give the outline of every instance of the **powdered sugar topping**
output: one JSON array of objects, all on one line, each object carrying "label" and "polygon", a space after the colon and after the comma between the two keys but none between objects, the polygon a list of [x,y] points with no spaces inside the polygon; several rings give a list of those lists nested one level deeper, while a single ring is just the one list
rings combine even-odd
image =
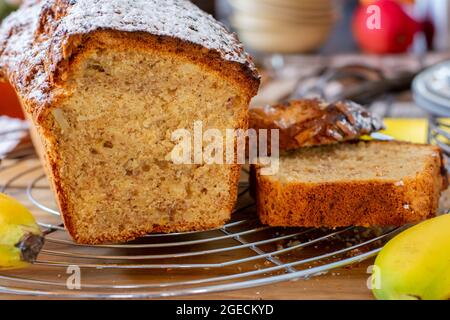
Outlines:
[{"label": "powdered sugar topping", "polygon": [[[203,12],[187,0],[26,0],[21,9],[6,19],[0,31],[0,72],[7,74],[22,95],[41,104],[50,100],[52,93],[50,89],[51,75],[56,63],[63,58],[63,49],[69,40],[70,36],[87,34],[94,31],[108,29],[126,32],[146,32],[155,35],[177,38],[217,52],[225,60],[242,64],[256,74],[254,65],[235,35],[229,32],[211,16]],[[42,27],[51,31],[51,36],[42,31]]]},{"label": "powdered sugar topping", "polygon": [[201,45],[212,50],[216,50],[223,55],[224,59],[241,63],[246,65],[249,59],[235,35],[230,33],[210,15],[206,14],[188,1],[183,0],[74,0],[66,15],[58,29],[69,34],[88,33],[95,30],[104,29],[112,29],[130,32],[142,31],[158,35],[174,37]]}]

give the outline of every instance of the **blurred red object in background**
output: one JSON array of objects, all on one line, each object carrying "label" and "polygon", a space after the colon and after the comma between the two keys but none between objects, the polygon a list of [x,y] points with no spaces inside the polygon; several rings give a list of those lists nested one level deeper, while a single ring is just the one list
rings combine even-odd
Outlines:
[{"label": "blurred red object in background", "polygon": [[[353,32],[356,40],[362,50],[368,53],[380,54],[399,53],[406,52],[413,42],[415,34],[421,29],[421,25],[406,13],[398,1],[391,0],[378,0],[373,2],[374,6],[370,5],[360,5],[355,12],[353,20]],[[379,11],[379,27],[369,28],[368,22],[371,17],[370,11],[371,7],[377,7]]]},{"label": "blurred red object in background", "polygon": [[0,82],[0,116],[4,115],[16,118],[24,119],[24,115],[21,108],[20,103],[14,90],[9,83],[5,82],[6,83]]}]

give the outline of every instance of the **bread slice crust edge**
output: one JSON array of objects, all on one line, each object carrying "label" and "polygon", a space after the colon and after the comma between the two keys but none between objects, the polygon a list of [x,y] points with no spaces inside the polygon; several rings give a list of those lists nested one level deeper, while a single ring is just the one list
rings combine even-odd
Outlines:
[{"label": "bread slice crust edge", "polygon": [[[359,181],[321,182],[317,183],[301,182],[280,183],[269,176],[261,176],[258,166],[253,166],[251,174],[256,202],[257,211],[262,223],[272,226],[327,227],[331,228],[351,226],[400,226],[405,224],[418,222],[436,215],[441,191],[447,188],[448,184],[447,176],[441,151],[438,147],[430,146],[439,156],[429,158],[423,170],[416,177],[402,179],[402,182],[381,180]],[[376,142],[367,142],[368,143],[393,143],[402,144],[405,142]]]}]

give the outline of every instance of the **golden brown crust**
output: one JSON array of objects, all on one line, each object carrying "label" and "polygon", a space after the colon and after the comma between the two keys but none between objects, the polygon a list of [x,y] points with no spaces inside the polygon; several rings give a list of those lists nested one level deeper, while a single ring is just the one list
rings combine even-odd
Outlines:
[{"label": "golden brown crust", "polygon": [[[275,226],[327,227],[332,228],[350,226],[397,226],[421,221],[435,215],[438,207],[440,194],[448,185],[442,154],[439,148],[430,146],[440,157],[430,157],[425,165],[425,169],[414,178],[405,178],[400,186],[397,181],[373,180],[374,181],[349,182],[345,181],[329,183],[289,183],[283,184],[267,176],[261,176],[257,168],[253,168],[253,175],[256,182],[255,189],[257,210],[262,223]],[[403,143],[401,142],[367,142],[371,143]]]},{"label": "golden brown crust", "polygon": [[[287,150],[294,149],[305,146],[321,145],[356,139],[363,135],[380,130],[384,128],[382,121],[360,106],[352,102],[342,102],[330,103],[317,99],[304,99],[302,100],[294,100],[285,104],[269,105],[262,107],[254,107],[249,110],[250,116],[250,123],[249,127],[257,130],[262,129],[279,129],[279,135],[280,150]],[[270,147],[270,140],[268,144]]]}]

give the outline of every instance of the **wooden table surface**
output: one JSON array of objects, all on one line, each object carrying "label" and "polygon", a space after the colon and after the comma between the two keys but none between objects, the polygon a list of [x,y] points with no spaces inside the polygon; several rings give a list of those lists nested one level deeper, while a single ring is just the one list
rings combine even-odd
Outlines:
[{"label": "wooden table surface", "polygon": [[[366,272],[367,268],[373,261],[369,260],[360,264],[344,269],[338,269],[325,275],[319,276],[306,280],[291,281],[248,289],[209,294],[180,297],[175,299],[200,300],[287,300],[370,300],[374,298],[366,286],[366,282],[369,275]],[[33,297],[0,294],[0,300],[37,299]],[[47,298],[38,298],[42,300]]]},{"label": "wooden table surface", "polygon": [[374,299],[366,284],[368,279],[367,269],[373,262],[373,258],[362,263],[346,268],[334,270],[325,275],[318,276],[307,280],[290,281],[261,287],[215,294],[201,295],[190,298],[195,299],[263,299],[303,299],[307,300],[311,299],[316,300],[330,299],[335,300],[347,299],[354,300],[361,300]]}]

